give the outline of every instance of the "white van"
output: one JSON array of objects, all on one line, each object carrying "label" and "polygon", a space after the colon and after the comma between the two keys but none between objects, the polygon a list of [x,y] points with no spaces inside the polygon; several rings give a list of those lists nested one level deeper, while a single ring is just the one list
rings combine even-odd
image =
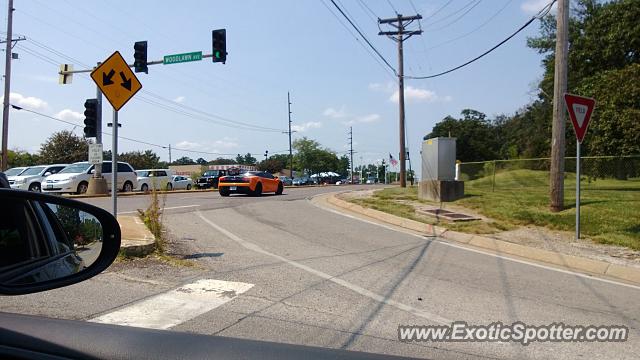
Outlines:
[{"label": "white van", "polygon": [[172,171],[168,169],[145,169],[141,170],[136,170],[137,175],[138,185],[136,189],[144,192],[148,191],[152,189],[157,190],[172,190],[174,186],[172,180]]},{"label": "white van", "polygon": [[[42,191],[46,193],[70,193],[81,194],[86,192],[88,187],[88,182],[94,172],[94,165],[84,162],[77,162],[66,167],[56,174],[47,176],[42,184]],[[125,192],[130,192],[137,187],[137,175],[129,163],[122,162],[118,162],[118,180],[117,189],[121,190]],[[108,189],[111,190],[111,179],[112,165],[111,161],[106,161],[102,163],[102,175],[106,180]]]}]

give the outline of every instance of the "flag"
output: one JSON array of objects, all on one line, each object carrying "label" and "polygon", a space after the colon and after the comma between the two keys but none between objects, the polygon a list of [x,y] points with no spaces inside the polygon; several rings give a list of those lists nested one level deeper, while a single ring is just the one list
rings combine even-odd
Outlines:
[{"label": "flag", "polygon": [[397,166],[398,162],[398,161],[393,158],[391,154],[389,154],[389,160],[392,166]]}]

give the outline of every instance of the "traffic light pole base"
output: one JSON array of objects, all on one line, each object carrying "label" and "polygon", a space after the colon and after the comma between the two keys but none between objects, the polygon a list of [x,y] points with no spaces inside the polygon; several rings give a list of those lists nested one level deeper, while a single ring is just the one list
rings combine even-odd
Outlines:
[{"label": "traffic light pole base", "polygon": [[106,179],[104,177],[98,178],[91,177],[89,180],[88,188],[86,194],[91,195],[109,194],[108,193],[108,191]]}]

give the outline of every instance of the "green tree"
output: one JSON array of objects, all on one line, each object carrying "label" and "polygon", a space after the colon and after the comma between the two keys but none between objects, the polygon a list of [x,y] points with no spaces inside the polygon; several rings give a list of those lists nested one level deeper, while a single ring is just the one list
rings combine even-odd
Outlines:
[{"label": "green tree", "polygon": [[453,137],[457,138],[456,145],[457,158],[463,162],[476,161],[482,161],[496,159],[498,154],[500,132],[486,118],[485,113],[470,109],[466,109],[461,112],[462,118],[458,119],[448,116],[434,126],[431,133],[425,136],[425,140],[430,138],[439,137]]},{"label": "green tree", "polygon": [[341,176],[346,177],[348,176],[350,169],[350,160],[348,156],[347,155],[343,155],[339,158],[338,167],[335,171],[341,175]]},{"label": "green tree", "polygon": [[250,165],[254,165],[257,163],[257,159],[250,154],[252,153],[246,153],[244,157],[244,164]]},{"label": "green tree", "polygon": [[196,164],[194,160],[186,156],[184,156],[174,161],[174,164],[177,165],[192,165]]},{"label": "green tree", "polygon": [[196,160],[196,163],[202,165],[206,165],[207,163],[207,161],[203,158],[201,157]]},{"label": "green tree", "polygon": [[37,154],[32,154],[26,151],[18,150],[7,150],[8,160],[8,164],[9,168],[13,167],[26,166],[31,166],[40,164],[41,162],[40,156]]},{"label": "green tree", "polygon": [[143,152],[139,151],[133,151],[125,153],[119,155],[119,161],[127,162],[135,169],[147,169],[154,168],[158,167],[159,157],[156,153],[151,150],[147,150]]},{"label": "green tree", "polygon": [[70,131],[65,130],[52,134],[41,146],[40,150],[41,162],[51,164],[58,163],[71,163],[81,161],[86,161],[88,158],[88,146],[90,142],[87,139],[79,137]]},{"label": "green tree", "polygon": [[219,157],[214,160],[208,162],[209,165],[230,165],[238,163],[232,159],[222,158],[223,157]]},{"label": "green tree", "polygon": [[257,165],[258,170],[262,171],[266,171],[273,174],[283,170],[282,163],[276,159],[269,158],[269,159],[261,161]]}]

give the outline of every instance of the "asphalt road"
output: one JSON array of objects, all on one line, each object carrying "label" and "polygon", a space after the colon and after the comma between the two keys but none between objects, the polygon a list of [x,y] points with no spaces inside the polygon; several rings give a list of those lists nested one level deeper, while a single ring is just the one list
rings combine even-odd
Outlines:
[{"label": "asphalt road", "polygon": [[[288,189],[284,195],[256,198],[241,196],[222,198],[217,193],[171,194],[166,197],[165,224],[172,242],[186,257],[195,261],[197,266],[187,267],[143,260],[116,264],[106,272],[84,283],[39,294],[1,298],[0,311],[40,314],[53,317],[112,322],[208,334],[438,359],[514,358],[523,359],[637,359],[640,348],[640,288],[584,276],[484,253],[349,217],[319,207],[308,200],[314,195],[348,188],[344,187]],[[541,342],[528,345],[506,342],[399,342],[398,325],[438,325],[452,321],[465,321],[471,324],[512,323],[518,321],[537,326],[561,322],[570,325],[625,325],[631,330],[627,342],[573,343]],[[145,207],[149,200],[144,196],[121,198],[120,212],[132,212]],[[160,308],[179,301],[190,305],[162,313]],[[86,199],[92,203],[109,209],[109,199]],[[155,311],[159,314],[151,320],[142,319]],[[348,189],[372,187],[355,186]]]}]

